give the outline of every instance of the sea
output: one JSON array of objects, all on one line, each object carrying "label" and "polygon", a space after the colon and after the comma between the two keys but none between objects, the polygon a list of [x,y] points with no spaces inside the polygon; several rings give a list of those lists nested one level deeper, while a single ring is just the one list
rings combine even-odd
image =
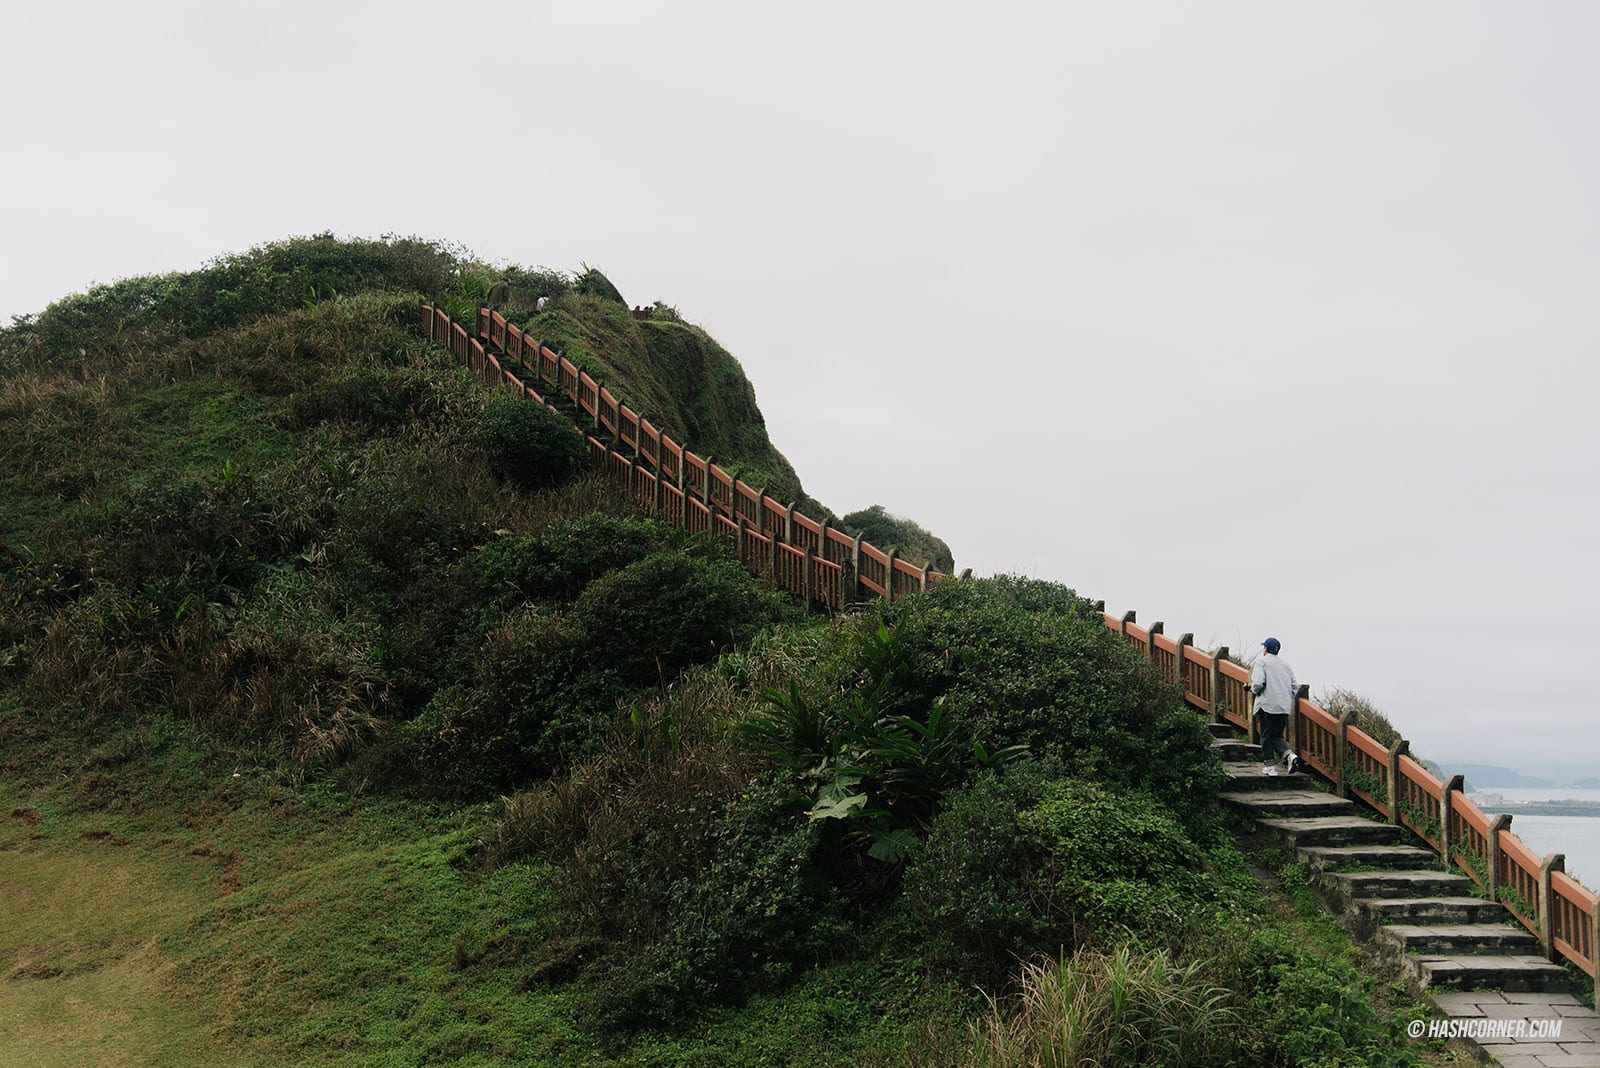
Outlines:
[{"label": "sea", "polygon": [[[1559,852],[1565,855],[1565,872],[1591,890],[1600,891],[1600,816],[1557,816],[1514,814],[1510,829],[1538,856]],[[1524,802],[1558,800],[1575,800],[1600,802],[1600,789],[1585,789],[1561,787],[1503,787],[1467,795],[1486,812],[1493,813],[1500,810],[1484,802],[1485,795],[1497,795],[1506,802]]]}]

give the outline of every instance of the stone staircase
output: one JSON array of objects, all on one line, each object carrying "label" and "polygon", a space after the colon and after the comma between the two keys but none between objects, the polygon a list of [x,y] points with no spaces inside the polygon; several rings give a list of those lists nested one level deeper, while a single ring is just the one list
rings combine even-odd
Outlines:
[{"label": "stone staircase", "polygon": [[1266,838],[1293,849],[1325,903],[1358,937],[1381,946],[1419,995],[1436,989],[1555,993],[1568,990],[1567,970],[1541,957],[1538,938],[1516,926],[1502,906],[1473,894],[1475,886],[1467,876],[1443,870],[1431,849],[1417,847],[1409,831],[1367,817],[1359,803],[1313,788],[1309,774],[1264,773],[1258,747],[1238,739],[1233,728],[1218,724],[1213,747],[1232,779],[1224,801],[1250,817]]},{"label": "stone staircase", "polygon": [[1431,850],[1417,846],[1408,831],[1369,818],[1359,804],[1314,788],[1310,774],[1264,774],[1258,747],[1240,740],[1231,726],[1215,725],[1213,747],[1232,779],[1224,799],[1249,817],[1265,839],[1287,846],[1306,867],[1326,907],[1339,916],[1355,936],[1380,949],[1404,979],[1439,1014],[1428,1026],[1460,1025],[1474,1029],[1446,1033],[1449,1040],[1506,1068],[1600,1068],[1600,1015],[1568,991],[1568,971],[1540,956],[1538,940],[1513,922],[1503,907],[1475,895],[1468,877],[1444,870]]}]

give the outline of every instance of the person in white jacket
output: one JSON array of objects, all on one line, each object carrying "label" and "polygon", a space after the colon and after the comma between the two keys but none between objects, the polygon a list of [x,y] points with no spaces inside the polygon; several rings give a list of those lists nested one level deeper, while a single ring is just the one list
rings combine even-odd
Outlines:
[{"label": "person in white jacket", "polygon": [[1298,685],[1292,668],[1278,656],[1281,646],[1279,639],[1268,637],[1262,644],[1263,653],[1252,667],[1250,689],[1255,698],[1254,709],[1260,723],[1260,742],[1265,774],[1276,775],[1279,761],[1283,761],[1289,773],[1300,771],[1303,763],[1286,742],[1284,734],[1298,694]]}]

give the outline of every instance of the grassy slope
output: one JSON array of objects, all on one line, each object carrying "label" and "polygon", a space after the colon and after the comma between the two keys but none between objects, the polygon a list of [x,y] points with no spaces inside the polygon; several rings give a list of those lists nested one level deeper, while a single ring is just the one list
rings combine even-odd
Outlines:
[{"label": "grassy slope", "polygon": [[[13,763],[0,770],[0,902],[10,914],[0,941],[0,1064],[113,1064],[793,1064],[859,1063],[874,1048],[898,1043],[918,978],[859,963],[818,970],[784,996],[710,1014],[689,1029],[644,1036],[624,1051],[607,1051],[583,1028],[584,1009],[569,988],[538,979],[547,944],[559,944],[561,916],[550,907],[550,869],[534,862],[484,872],[470,857],[489,826],[490,810],[367,799],[248,771],[236,778],[223,754],[190,748],[206,739],[169,722],[148,733],[144,752],[114,768],[96,767],[93,749],[36,738],[27,771]],[[10,704],[0,726],[14,739],[24,710]]]}]

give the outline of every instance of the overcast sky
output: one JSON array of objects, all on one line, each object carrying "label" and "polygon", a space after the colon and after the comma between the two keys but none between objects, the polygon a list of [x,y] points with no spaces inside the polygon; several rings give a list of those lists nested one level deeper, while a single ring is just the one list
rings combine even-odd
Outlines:
[{"label": "overcast sky", "polygon": [[706,328],[744,363],[776,441],[813,494],[841,513],[878,502],[945,537],[962,567],[1050,578],[1198,641],[1251,653],[1270,632],[1313,692],[1353,688],[1391,716],[1423,757],[1509,765],[1552,778],[1600,773],[1595,624],[1600,317],[1600,5],[1585,2],[741,3],[85,3],[7,4],[0,78],[0,318],[121,277],[197,267],[212,256],[299,234],[416,235],[462,245],[491,262],[604,270],[633,304],[663,300]]}]

